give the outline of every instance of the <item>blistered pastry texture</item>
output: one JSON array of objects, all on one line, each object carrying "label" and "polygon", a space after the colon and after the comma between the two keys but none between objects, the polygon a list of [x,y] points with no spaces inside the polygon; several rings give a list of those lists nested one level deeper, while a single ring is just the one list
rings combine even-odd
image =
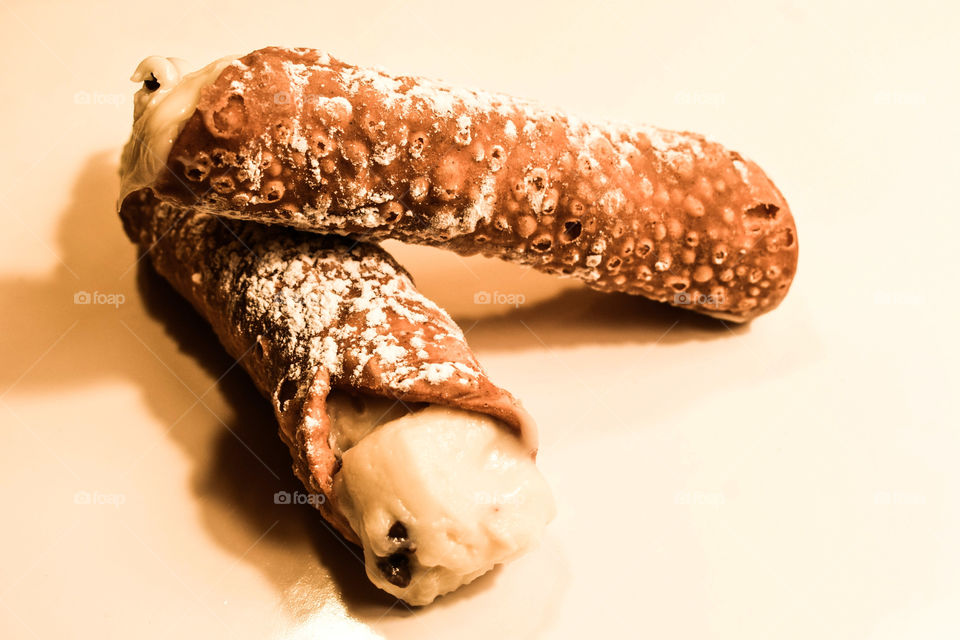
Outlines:
[{"label": "blistered pastry texture", "polygon": [[316,50],[265,48],[232,62],[202,94],[198,107],[175,142],[165,171],[155,186],[161,198],[225,215],[371,239],[391,238],[450,248],[462,254],[482,253],[580,279],[599,290],[634,293],[742,322],[773,308],[784,298],[796,270],[798,247],[794,220],[781,194],[754,163],[700,135],[641,126],[589,122],[512,97],[457,88],[416,77],[389,75],[378,70],[351,66]]},{"label": "blistered pastry texture", "polygon": [[450,316],[416,290],[406,272],[381,248],[337,237],[321,236],[220,218],[162,203],[144,189],[127,197],[120,212],[128,236],[148,253],[155,268],[205,317],[231,355],[237,358],[272,404],[280,425],[280,434],[292,452],[295,472],[307,488],[328,498],[318,508],[349,540],[358,540],[337,507],[331,481],[339,463],[329,443],[330,424],[324,404],[330,389],[341,389],[415,403],[432,403],[489,414],[516,428],[531,448],[535,447],[535,427],[515,399],[488,379]]}]

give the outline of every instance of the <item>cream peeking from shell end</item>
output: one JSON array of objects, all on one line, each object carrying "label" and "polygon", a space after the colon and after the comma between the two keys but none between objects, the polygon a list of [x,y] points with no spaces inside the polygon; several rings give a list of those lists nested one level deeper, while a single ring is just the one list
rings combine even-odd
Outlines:
[{"label": "cream peeking from shell end", "polygon": [[126,196],[153,183],[165,166],[174,141],[197,106],[201,90],[213,83],[223,70],[240,56],[226,56],[196,71],[187,73],[185,60],[151,55],[139,64],[130,79],[143,84],[134,96],[134,121],[131,136],[124,148],[121,161],[121,186],[118,207]]},{"label": "cream peeking from shell end", "polygon": [[515,431],[491,416],[434,404],[409,406],[390,399],[352,396],[334,392],[328,398],[327,409],[331,424],[330,444],[343,464],[333,479],[335,499],[362,543],[367,575],[375,585],[412,605],[424,605],[536,547],[548,522],[555,516],[555,503],[548,484],[535,465],[529,449]]}]

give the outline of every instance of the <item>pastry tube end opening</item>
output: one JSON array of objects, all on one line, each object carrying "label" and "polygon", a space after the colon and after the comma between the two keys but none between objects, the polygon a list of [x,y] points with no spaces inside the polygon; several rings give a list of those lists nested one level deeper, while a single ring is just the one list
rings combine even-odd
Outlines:
[{"label": "pastry tube end opening", "polygon": [[327,397],[331,447],[341,461],[332,481],[335,502],[363,547],[367,575],[376,586],[412,605],[424,605],[537,546],[556,509],[550,489],[515,430],[491,416],[437,404],[408,404],[388,398],[355,395],[334,391]]},{"label": "pastry tube end opening", "polygon": [[187,120],[195,111],[202,90],[213,83],[225,67],[239,56],[225,56],[193,72],[188,72],[186,62],[181,59],[149,55],[138,66],[129,80],[143,84],[134,96],[134,121],[132,133],[123,151],[121,161],[121,186],[118,208],[126,196],[137,190],[155,183],[166,166],[172,146]]}]

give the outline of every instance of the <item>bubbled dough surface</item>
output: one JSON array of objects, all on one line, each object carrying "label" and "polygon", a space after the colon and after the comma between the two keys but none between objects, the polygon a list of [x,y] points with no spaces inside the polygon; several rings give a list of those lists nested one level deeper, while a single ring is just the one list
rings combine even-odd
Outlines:
[{"label": "bubbled dough surface", "polygon": [[589,121],[509,96],[459,88],[418,77],[393,75],[348,64],[317,50],[270,48],[249,54],[232,63],[202,95],[198,108],[174,146],[159,185],[161,195],[222,213],[320,230],[446,246],[464,254],[481,253],[533,266],[549,273],[576,277],[601,290],[630,292],[735,320],[746,320],[775,308],[786,294],[796,270],[798,242],[791,212],[780,193],[755,163],[703,136],[643,126]]}]

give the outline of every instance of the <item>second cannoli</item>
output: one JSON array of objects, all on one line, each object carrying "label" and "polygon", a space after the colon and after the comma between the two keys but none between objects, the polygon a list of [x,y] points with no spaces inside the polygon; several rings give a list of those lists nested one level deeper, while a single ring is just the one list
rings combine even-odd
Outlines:
[{"label": "second cannoli", "polygon": [[534,547],[554,512],[552,494],[534,464],[535,425],[513,396],[490,381],[449,316],[415,289],[407,273],[384,251],[372,245],[218,218],[159,202],[146,190],[126,198],[120,213],[129,237],[147,254],[155,269],[194,305],[274,407],[281,437],[291,451],[294,470],[322,514],[344,537],[363,546],[367,574],[377,586],[412,604],[425,604]]}]

